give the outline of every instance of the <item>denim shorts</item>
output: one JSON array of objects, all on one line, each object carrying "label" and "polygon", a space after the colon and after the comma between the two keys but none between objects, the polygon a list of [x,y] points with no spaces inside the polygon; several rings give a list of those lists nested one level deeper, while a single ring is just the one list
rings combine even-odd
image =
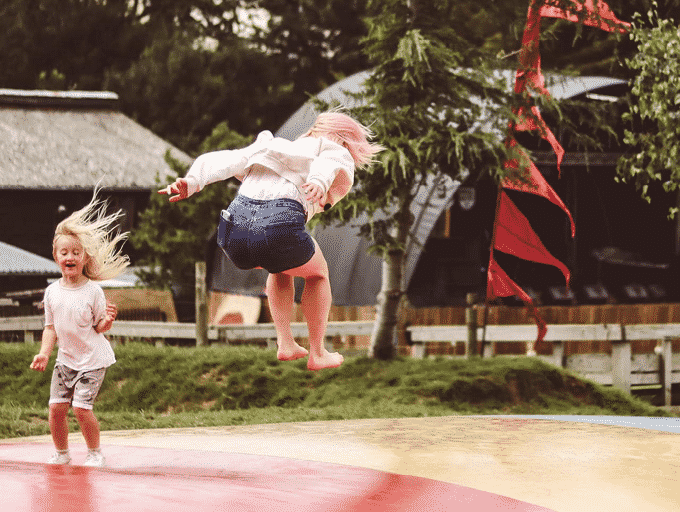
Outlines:
[{"label": "denim shorts", "polygon": [[270,200],[256,200],[238,194],[228,208],[221,212],[218,229],[217,243],[237,268],[245,270],[260,267],[271,273],[278,273],[298,267],[308,262],[314,254],[315,246],[312,237],[305,231],[306,217],[302,204],[294,200],[285,198]]}]

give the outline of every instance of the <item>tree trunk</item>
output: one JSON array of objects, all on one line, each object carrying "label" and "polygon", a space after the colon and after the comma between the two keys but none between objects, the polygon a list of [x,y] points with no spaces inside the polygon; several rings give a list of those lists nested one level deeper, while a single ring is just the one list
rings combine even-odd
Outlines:
[{"label": "tree trunk", "polygon": [[[404,274],[405,250],[410,224],[408,215],[401,217],[395,229],[394,235],[400,247],[389,250],[382,263],[382,285],[378,297],[376,315],[369,348],[369,357],[384,360],[392,359],[397,353],[398,335],[397,326],[402,303],[402,299],[405,293],[404,284]],[[406,211],[410,213],[407,206]]]}]

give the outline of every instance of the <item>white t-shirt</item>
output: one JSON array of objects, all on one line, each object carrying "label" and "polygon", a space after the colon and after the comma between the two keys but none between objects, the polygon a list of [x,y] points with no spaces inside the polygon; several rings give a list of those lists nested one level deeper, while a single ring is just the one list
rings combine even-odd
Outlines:
[{"label": "white t-shirt", "polygon": [[294,200],[302,204],[305,212],[308,213],[308,203],[305,196],[303,196],[295,184],[271,170],[260,165],[256,165],[251,168],[249,173],[245,176],[239,189],[239,193],[252,199],[265,200],[271,200],[281,198],[286,198]]},{"label": "white t-shirt", "polygon": [[108,367],[116,361],[112,347],[104,335],[95,331],[95,327],[106,314],[106,300],[102,287],[89,280],[79,288],[69,288],[62,286],[60,279],[47,287],[44,298],[45,320],[45,325],[53,325],[57,335],[58,352],[56,361],[74,370],[91,370]]}]

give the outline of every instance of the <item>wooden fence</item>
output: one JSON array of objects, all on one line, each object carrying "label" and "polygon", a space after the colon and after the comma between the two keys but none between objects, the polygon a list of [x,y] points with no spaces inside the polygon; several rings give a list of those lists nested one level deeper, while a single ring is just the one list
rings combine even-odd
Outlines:
[{"label": "wooden fence", "polygon": [[[177,340],[196,340],[196,324],[192,323],[149,321],[127,321],[117,320],[106,334],[113,343],[130,339],[146,340],[162,347],[167,339]],[[269,348],[276,348],[276,331],[273,323],[261,323],[250,325],[209,325],[207,329],[207,339],[212,342],[229,344],[240,343],[261,343]],[[11,332],[27,344],[36,342],[44,326],[44,316],[28,316],[20,317],[0,318],[0,332]],[[370,336],[373,326],[373,321],[330,321],[327,328],[327,345],[332,345],[335,338],[344,338],[348,336]],[[295,322],[290,325],[296,339],[309,337],[306,323]]]},{"label": "wooden fence", "polygon": [[[521,344],[529,347],[526,354],[538,357],[558,366],[572,370],[587,378],[606,385],[612,385],[627,392],[635,385],[657,385],[662,387],[665,405],[671,405],[671,385],[680,382],[680,354],[673,354],[673,346],[680,338],[680,323],[648,324],[550,324],[544,343],[550,348],[549,354],[536,354],[532,340],[536,339],[536,325],[489,325],[485,328],[475,326],[474,320],[468,325],[410,326],[405,328],[413,357],[421,358],[426,356],[426,343],[452,346],[463,345],[463,354],[457,357],[468,357],[480,354],[486,357],[503,355],[497,353],[495,346],[501,343]],[[108,333],[113,343],[129,338],[150,340],[162,345],[166,339],[181,339],[196,340],[196,325],[192,323],[117,321]],[[276,331],[272,322],[252,325],[209,325],[207,335],[208,340],[220,343],[262,342],[270,349],[276,347]],[[22,333],[23,340],[28,343],[36,342],[35,332],[43,329],[43,316],[0,318],[0,330]],[[330,321],[327,330],[327,344],[331,345],[334,339],[352,336],[370,336],[374,321]],[[566,343],[592,342],[593,341],[610,343],[612,349],[611,354],[596,353],[586,354],[565,354]],[[632,345],[637,340],[656,340],[655,350],[650,354],[633,354]],[[295,338],[306,338],[308,334],[306,323],[296,322],[291,325]],[[478,344],[483,338],[487,344],[480,350]]]},{"label": "wooden fence", "polygon": [[[482,353],[486,358],[495,355],[494,345],[498,343],[520,343],[528,345],[527,355],[536,356],[553,364],[576,372],[584,377],[602,384],[611,385],[629,393],[634,385],[659,385],[663,389],[665,405],[671,406],[671,387],[673,383],[680,383],[680,354],[673,352],[673,343],[680,339],[680,323],[670,324],[600,324],[558,324],[548,325],[547,333],[543,343],[552,347],[550,355],[537,355],[532,340],[536,340],[537,330],[536,325],[495,325],[485,327],[452,325],[446,326],[411,326],[406,329],[411,339],[413,357],[424,357],[426,342],[464,346],[464,358]],[[592,340],[607,341],[612,347],[611,355],[598,353],[565,355],[565,343],[591,342]],[[633,354],[632,345],[635,341],[655,339],[657,345],[652,353]],[[480,351],[476,348],[483,338],[486,343]]]},{"label": "wooden fence", "polygon": [[[680,323],[680,303],[654,303],[652,304],[616,304],[565,306],[539,306],[538,311],[547,323],[552,325],[563,324],[609,324],[620,325]],[[466,307],[439,307],[417,308],[410,307],[404,309],[400,317],[400,326],[466,325]],[[477,325],[535,325],[525,307],[491,306],[486,311],[483,306],[477,304],[474,308]],[[605,338],[579,341],[565,341],[564,347],[565,355],[586,354],[594,353],[603,354],[611,354],[612,348],[611,342]],[[375,306],[332,306],[330,320],[361,321],[373,320],[375,316]],[[426,347],[427,355],[462,355],[462,346],[432,343]],[[526,348],[522,343],[500,342],[495,345],[495,355],[520,355],[526,353]],[[656,345],[656,339],[634,341],[632,345],[632,353],[651,353]],[[550,344],[534,347],[539,355],[550,355]],[[357,347],[365,346],[368,340],[360,338],[355,340],[350,338],[350,342]],[[304,321],[301,309],[298,304],[295,311],[295,321]],[[400,340],[400,347],[404,355],[409,351],[405,338]],[[673,342],[674,351],[680,352],[680,340]],[[265,303],[265,319],[267,316],[267,308]]]}]

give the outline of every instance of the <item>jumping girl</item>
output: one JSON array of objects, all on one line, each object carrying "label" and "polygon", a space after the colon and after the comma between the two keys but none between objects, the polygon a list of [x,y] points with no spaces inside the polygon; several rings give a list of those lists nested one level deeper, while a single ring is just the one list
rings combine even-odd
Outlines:
[{"label": "jumping girl", "polygon": [[[368,140],[371,131],[347,115],[336,111],[320,114],[309,131],[294,141],[274,137],[270,131],[261,132],[254,143],[242,149],[215,151],[198,156],[185,178],[179,178],[158,193],[170,195],[169,201],[174,202],[187,198],[209,184],[235,177],[242,182],[237,196],[221,216],[218,231],[218,244],[239,269],[265,268],[269,273],[266,287],[271,313],[277,329],[278,360],[295,360],[309,355],[308,369],[315,370],[340,366],[344,360],[341,354],[328,352],[323,344],[332,300],[327,263],[317,243],[305,230],[305,223],[316,214],[333,205],[347,194],[353,185],[355,168],[368,165],[383,147]],[[309,328],[310,352],[296,343],[290,327],[294,302],[294,277],[305,278],[305,286],[300,304]]]}]

